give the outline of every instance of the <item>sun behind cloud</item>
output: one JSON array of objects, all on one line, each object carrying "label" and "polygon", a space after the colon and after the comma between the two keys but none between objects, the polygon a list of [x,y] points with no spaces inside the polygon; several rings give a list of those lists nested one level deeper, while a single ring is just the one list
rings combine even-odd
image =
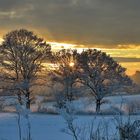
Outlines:
[{"label": "sun behind cloud", "polygon": [[[101,48],[99,44],[99,47],[97,44],[94,48],[94,45],[92,48],[89,49],[94,49],[100,50],[105,52],[112,57],[116,59],[115,60],[119,62],[121,65],[127,69],[126,72],[129,75],[133,75],[136,71],[140,71],[140,50],[138,46],[136,45],[134,45],[130,44],[130,46],[129,44],[127,48],[127,45],[123,45],[123,48],[117,48],[111,49],[105,48]],[[48,42],[51,44],[53,52],[54,51],[56,51],[62,49],[77,49],[78,52],[83,52],[81,51],[85,50],[90,48],[85,47],[87,46],[75,44],[64,43],[52,42]],[[122,45],[120,46],[119,44],[119,47],[122,47]]]},{"label": "sun behind cloud", "polygon": [[1,37],[0,40],[0,45],[2,43],[3,39]]}]

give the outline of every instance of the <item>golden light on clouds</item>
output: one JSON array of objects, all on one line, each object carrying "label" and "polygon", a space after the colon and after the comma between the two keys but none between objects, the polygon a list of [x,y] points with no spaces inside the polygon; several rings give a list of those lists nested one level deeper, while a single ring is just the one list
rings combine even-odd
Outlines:
[{"label": "golden light on clouds", "polygon": [[[95,49],[104,51],[105,52],[113,57],[118,57],[133,58],[140,58],[140,45],[128,44],[130,45],[116,45],[116,47],[114,48],[107,48],[107,46],[99,45],[90,46],[91,49]],[[56,51],[62,49],[77,49],[78,52],[82,52],[84,50],[90,49],[84,45],[65,43],[51,42],[47,42],[50,44],[51,44],[53,52],[54,51]]]},{"label": "golden light on clouds", "polygon": [[77,47],[76,46],[75,44],[63,43],[58,42],[60,43],[56,42],[46,42],[52,46],[52,50],[55,51],[62,49],[71,49],[69,48],[73,49]]},{"label": "golden light on clouds", "polygon": [[[128,44],[130,45],[122,45],[120,44],[118,45],[114,48],[112,48],[110,49],[105,46],[101,45],[97,46],[99,45],[95,45],[92,47],[90,46],[91,49],[95,49],[103,51],[110,55],[112,57],[116,57],[125,58],[129,60],[126,62],[120,62],[122,61],[118,62],[124,67],[127,68],[127,71],[126,71],[128,75],[130,75],[134,74],[136,70],[140,71],[140,62],[138,61],[136,62],[132,59],[138,58],[139,61],[140,59],[140,45]],[[89,49],[84,45],[72,44],[68,43],[58,42],[46,42],[48,43],[52,46],[52,50],[55,51],[62,49],[77,49],[78,52],[82,52],[84,50]],[[0,44],[3,40],[2,37],[1,39],[0,37]],[[70,63],[70,66],[73,66],[74,64],[75,63]],[[50,64],[49,67],[55,67]]]},{"label": "golden light on clouds", "polygon": [[127,48],[129,49],[125,48],[127,49],[101,49],[101,50],[106,52],[112,56],[113,57],[119,57],[134,58],[140,58],[140,47],[139,49],[134,47],[133,49]]},{"label": "golden light on clouds", "polygon": [[122,64],[120,65],[126,68],[127,68],[126,73],[129,75],[131,75],[135,74],[136,71],[140,71],[140,62],[123,62],[119,63]]},{"label": "golden light on clouds", "polygon": [[[127,60],[131,62],[119,62],[121,65],[127,69],[126,72],[129,75],[133,75],[137,70],[140,71],[140,62],[136,62],[132,59],[139,58],[140,58],[140,45],[128,44],[130,45],[117,45],[117,47],[113,49],[114,48],[108,49],[110,48],[101,48],[104,46],[98,45],[100,46],[96,45],[93,47],[91,47],[91,49],[95,49],[103,51],[110,55],[112,57],[124,58],[129,59]],[[77,49],[78,52],[82,52],[84,50],[89,49],[87,48],[83,45],[72,44],[66,43],[49,42],[52,46],[52,50],[58,50],[63,48],[64,49]],[[73,63],[70,63],[70,66],[73,66]]]}]

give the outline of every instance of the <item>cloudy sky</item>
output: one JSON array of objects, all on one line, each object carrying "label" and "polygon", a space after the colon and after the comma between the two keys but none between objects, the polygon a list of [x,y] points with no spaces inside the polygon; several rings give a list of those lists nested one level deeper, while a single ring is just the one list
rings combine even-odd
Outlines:
[{"label": "cloudy sky", "polygon": [[[11,30],[21,28],[26,28],[33,31],[43,37],[48,41],[74,44],[78,49],[85,48],[101,48],[112,56],[114,57],[118,57],[122,65],[128,68],[128,73],[131,74],[135,72],[135,70],[140,70],[140,7],[140,0],[0,0],[0,38],[6,33]],[[131,68],[133,64],[133,69]]]}]

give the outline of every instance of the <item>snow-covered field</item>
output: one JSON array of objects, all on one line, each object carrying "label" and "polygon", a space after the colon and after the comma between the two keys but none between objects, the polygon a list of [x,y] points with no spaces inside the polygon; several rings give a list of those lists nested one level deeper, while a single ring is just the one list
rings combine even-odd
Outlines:
[{"label": "snow-covered field", "polygon": [[[64,121],[60,116],[44,115],[31,115],[30,119],[31,121],[31,129],[32,139],[35,140],[59,140],[57,139],[64,140],[69,140],[72,138],[60,131],[64,128],[65,124]],[[17,117],[15,114],[5,113],[1,113],[0,116],[0,140],[19,140],[18,132],[17,121]],[[25,129],[23,124],[23,132],[24,136],[22,137],[26,137],[26,126]]]},{"label": "snow-covered field", "polygon": [[[66,127],[66,124],[63,118],[59,115],[50,115],[36,114],[32,114],[31,116],[30,114],[31,130],[31,134],[32,140],[73,140],[73,137],[63,132],[63,131]],[[118,125],[116,117],[119,119],[117,116],[95,116],[97,117],[90,115],[91,116],[85,115],[87,116],[77,116],[75,123],[76,126],[84,127],[86,130],[87,131],[89,131],[88,127],[92,122],[94,127],[96,130],[100,123],[102,128],[103,130],[103,128],[108,129],[107,132],[102,132],[105,133],[109,132],[108,136],[109,135],[111,137],[115,137],[117,138],[118,133],[116,133],[116,126]],[[0,140],[19,140],[18,130],[17,123],[17,118],[16,114],[12,113],[0,113]],[[23,124],[22,126],[22,130],[25,137],[26,135],[26,129]],[[123,117],[126,121],[127,116]],[[137,116],[133,117],[135,116],[132,117],[133,119]]]},{"label": "snow-covered field", "polygon": [[[62,117],[58,115],[39,115],[41,114],[35,115],[35,114],[30,116],[31,125],[31,129],[32,139],[35,140],[72,140],[72,137],[69,135],[64,133],[63,130],[66,126],[66,125]],[[18,132],[17,121],[17,117],[15,114],[9,113],[1,113],[0,116],[0,139],[3,140],[17,140],[19,139]],[[87,122],[91,120],[92,120],[92,116],[80,117],[80,119],[79,121],[83,122],[83,119],[86,123]],[[26,129],[25,131],[23,127],[23,130],[26,137]]]},{"label": "snow-covered field", "polygon": [[[93,99],[86,98],[82,98],[73,102],[74,107],[79,114],[75,116],[74,123],[74,127],[78,128],[79,137],[84,137],[84,136],[88,137],[91,127],[92,125],[95,132],[98,128],[101,130],[102,135],[111,137],[113,138],[108,140],[112,140],[115,136],[116,139],[119,135],[119,133],[117,127],[122,123],[124,124],[125,122],[139,119],[139,115],[132,116],[129,118],[128,114],[127,116],[128,111],[128,107],[129,105],[130,109],[139,113],[140,105],[139,100],[140,102],[140,95],[125,95],[123,96],[110,96],[103,99],[107,102],[101,106],[101,110],[104,112],[112,111],[112,110],[117,112],[117,108],[124,112],[125,116],[115,115],[103,115],[97,116],[92,114],[95,110],[95,104],[93,100]],[[67,128],[67,124],[64,118],[60,115],[54,115],[38,113],[31,113],[29,118],[31,125],[31,134],[32,140],[73,140],[73,137],[66,133],[69,133],[66,128]],[[0,113],[0,140],[20,140],[19,138],[18,119],[18,115],[15,113],[10,112],[12,113]],[[47,103],[45,102],[41,102],[41,107],[45,108],[47,112],[49,110],[56,112],[54,105],[56,103],[52,102]],[[27,133],[27,128],[24,116],[22,119],[21,117],[22,138],[26,137]],[[14,104],[14,99],[10,97],[3,97],[2,96],[1,101],[3,101],[2,97],[7,99],[4,102],[4,106],[6,105],[9,110],[9,103]],[[31,106],[33,110],[37,110],[36,109],[38,105],[36,104],[35,104]],[[80,112],[81,114],[83,113],[84,115],[80,115]],[[80,127],[80,132],[79,130]]]}]

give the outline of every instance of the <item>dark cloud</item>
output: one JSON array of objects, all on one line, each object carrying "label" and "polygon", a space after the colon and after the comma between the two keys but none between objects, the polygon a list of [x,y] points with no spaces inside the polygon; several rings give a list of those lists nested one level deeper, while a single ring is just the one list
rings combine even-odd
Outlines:
[{"label": "dark cloud", "polygon": [[49,35],[49,38],[58,41],[64,41],[75,42],[81,44],[86,44],[90,45],[91,44],[109,45],[109,46],[117,44],[140,44],[140,27],[139,29],[140,21],[139,17],[140,13],[140,7],[139,9],[140,1],[138,0],[79,0],[0,0],[0,28],[10,29],[18,27],[23,27],[27,28],[27,27],[35,29],[41,32],[41,34],[45,37]]},{"label": "dark cloud", "polygon": [[114,61],[115,60],[119,62],[140,62],[140,58],[133,58],[121,57],[114,57]]}]

